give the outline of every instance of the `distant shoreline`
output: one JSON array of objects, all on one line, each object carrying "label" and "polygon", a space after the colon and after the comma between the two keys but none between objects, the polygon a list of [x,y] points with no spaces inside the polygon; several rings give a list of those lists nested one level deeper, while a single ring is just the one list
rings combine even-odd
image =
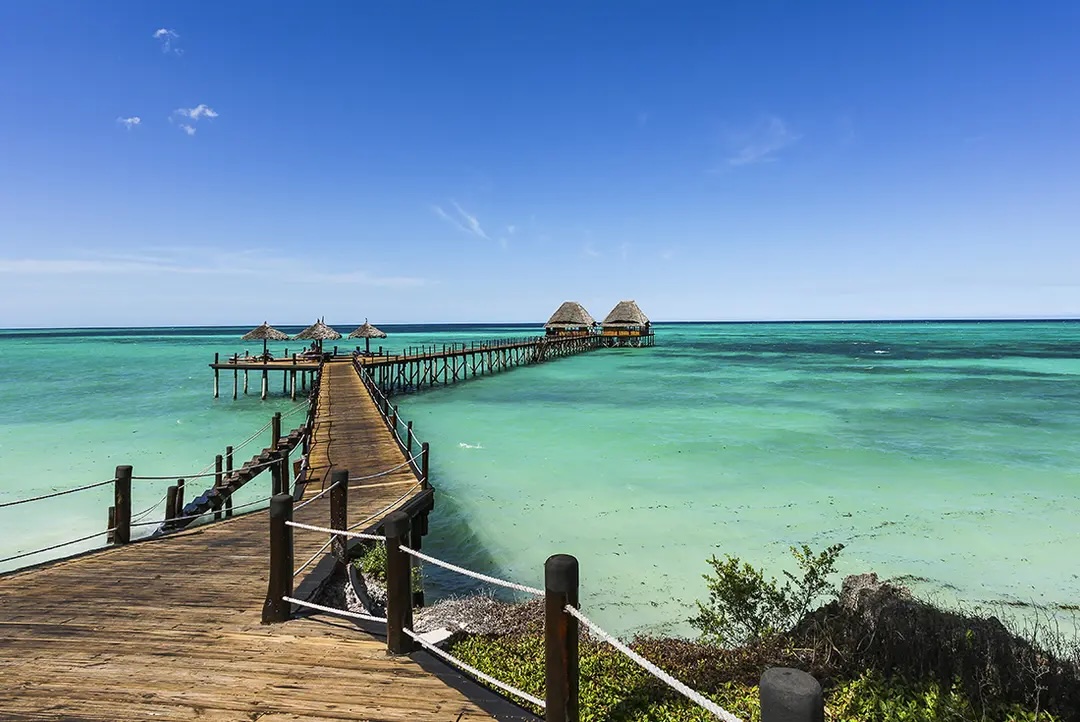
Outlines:
[{"label": "distant shoreline", "polygon": [[[1058,318],[978,318],[888,319],[823,319],[801,320],[662,320],[653,322],[653,326],[738,325],[851,325],[873,324],[878,325],[921,324],[972,324],[1073,323],[1080,322],[1080,317],[1062,317]],[[71,326],[49,327],[36,326],[16,327],[0,327],[0,332],[110,331],[167,330],[225,330],[248,329],[252,323],[242,324],[134,326]],[[517,328],[533,326],[541,330],[544,324],[543,320],[514,322],[395,322],[379,323],[380,327],[395,329],[422,327],[426,329],[441,330],[462,329],[472,327],[495,328]],[[304,323],[287,324],[275,324],[282,329],[292,328],[301,329],[308,325]],[[350,323],[338,323],[344,327]]]}]

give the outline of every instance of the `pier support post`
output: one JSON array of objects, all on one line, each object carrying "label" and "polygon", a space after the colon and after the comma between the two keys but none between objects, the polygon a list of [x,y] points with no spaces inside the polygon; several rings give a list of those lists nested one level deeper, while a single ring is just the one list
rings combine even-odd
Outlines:
[{"label": "pier support post", "polygon": [[421,473],[422,489],[426,489],[430,488],[429,475],[429,446],[428,442],[423,442],[421,446]]},{"label": "pier support post", "polygon": [[164,520],[167,522],[175,518],[176,512],[177,486],[173,485],[168,487],[167,491],[165,508],[164,513]]},{"label": "pier support post", "polygon": [[217,521],[222,518],[222,497],[220,496],[223,492],[223,456],[219,454],[215,456],[214,467],[214,489],[220,494],[213,503],[214,513],[214,520]]},{"label": "pier support post", "polygon": [[185,504],[184,500],[185,492],[185,479],[179,478],[177,481],[177,491],[175,511],[175,517],[183,516],[183,511]]},{"label": "pier support post", "polygon": [[281,458],[277,451],[271,451],[270,456],[271,456],[269,468],[271,473],[272,483],[272,494],[276,495],[286,493],[286,489],[283,482]]},{"label": "pier support post", "polygon": [[776,667],[766,670],[760,679],[759,688],[762,722],[824,722],[824,709],[822,688],[816,679],[808,673],[796,669]]},{"label": "pier support post", "polygon": [[295,402],[296,398],[296,391],[297,387],[296,382],[296,371],[297,370],[293,369],[289,372],[290,376],[290,395],[291,401]]},{"label": "pier support post", "polygon": [[261,390],[261,400],[266,400],[268,393],[268,373],[265,367],[262,371]]},{"label": "pier support post", "polygon": [[215,367],[214,370],[214,386],[213,384],[214,397],[215,399],[219,397],[219,369],[216,367],[219,362],[219,353],[215,353],[214,362]]},{"label": "pier support post", "polygon": [[283,444],[278,451],[280,458],[281,475],[282,493],[292,493],[290,474],[289,450],[287,445]]},{"label": "pier support post", "polygon": [[272,418],[271,427],[271,440],[269,448],[272,450],[278,449],[281,437],[281,412],[276,412]]},{"label": "pier support post", "polygon": [[406,456],[411,458],[412,454],[413,438],[413,423],[411,420],[407,422],[407,441],[406,439],[407,452]]},{"label": "pier support post", "polygon": [[227,475],[231,475],[234,469],[234,459],[233,455],[234,449],[232,445],[226,446],[225,453],[225,471]]},{"label": "pier support post", "polygon": [[579,694],[578,620],[564,610],[567,605],[578,607],[579,568],[577,559],[571,555],[559,554],[549,557],[545,564],[545,667],[546,671],[545,710],[545,722],[579,722]]},{"label": "pier support post", "polygon": [[236,400],[238,397],[238,378],[239,374],[237,369],[234,369],[233,390],[233,400]]},{"label": "pier support post", "polygon": [[401,543],[408,541],[411,526],[409,516],[400,510],[387,515],[383,523],[383,527],[386,538],[387,564],[386,577],[387,645],[389,654],[406,654],[414,650],[415,646],[414,640],[402,631],[406,628],[412,629],[411,566],[410,556],[400,550]]},{"label": "pier support post", "polygon": [[[329,524],[330,528],[338,530],[346,530],[348,526],[348,498],[349,472],[345,470],[333,470],[331,477],[332,486],[330,493],[330,501]],[[348,559],[348,537],[336,535],[332,538],[331,550],[335,561],[335,573],[343,574],[347,571]]]},{"label": "pier support post", "polygon": [[268,587],[261,620],[264,624],[284,622],[290,617],[291,604],[282,600],[286,596],[292,596],[293,586],[293,528],[286,523],[293,520],[293,498],[287,494],[277,494],[270,501],[270,565]]},{"label": "pier support post", "polygon": [[244,377],[243,392],[246,396],[249,392],[249,373],[248,369],[244,369]]},{"label": "pier support post", "polygon": [[115,472],[114,493],[115,516],[114,521],[114,543],[118,545],[130,543],[131,503],[131,488],[132,466],[128,465],[116,466]]}]

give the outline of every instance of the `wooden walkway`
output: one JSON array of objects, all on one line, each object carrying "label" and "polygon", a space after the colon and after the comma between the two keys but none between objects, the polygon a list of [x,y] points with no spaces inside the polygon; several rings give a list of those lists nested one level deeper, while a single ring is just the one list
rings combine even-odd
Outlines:
[{"label": "wooden walkway", "polygon": [[[267,586],[268,520],[265,510],[161,538],[105,550],[0,577],[0,718],[7,720],[48,719],[81,720],[423,720],[536,719],[422,653],[401,657],[387,657],[385,642],[332,615],[298,618],[280,625],[261,625],[260,617]],[[353,477],[377,473],[405,461],[349,363],[327,363],[324,370],[311,459],[312,480],[304,496],[314,496],[333,468],[347,468]],[[383,513],[417,483],[408,467],[367,482],[357,482],[349,495],[351,525]],[[326,541],[326,536],[296,529],[295,558],[298,567]],[[296,511],[297,522],[327,526],[329,494]]]}]

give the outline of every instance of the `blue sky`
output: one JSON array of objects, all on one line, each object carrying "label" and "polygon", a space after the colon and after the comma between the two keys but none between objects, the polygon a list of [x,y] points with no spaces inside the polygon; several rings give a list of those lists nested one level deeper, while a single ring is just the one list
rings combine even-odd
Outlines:
[{"label": "blue sky", "polygon": [[634,298],[654,320],[711,320],[1080,316],[1080,7],[1073,2],[719,3],[604,2],[172,3],[11,0],[0,9],[0,326],[306,323],[323,314],[329,322],[542,321],[564,299],[580,300],[599,318],[621,298]]}]

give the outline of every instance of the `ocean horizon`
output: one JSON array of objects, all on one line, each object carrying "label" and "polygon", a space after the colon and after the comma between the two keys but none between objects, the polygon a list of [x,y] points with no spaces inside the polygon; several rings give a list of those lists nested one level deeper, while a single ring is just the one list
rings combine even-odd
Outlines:
[{"label": "ocean horizon", "polygon": [[[418,437],[431,443],[431,468],[437,499],[425,548],[455,563],[535,585],[549,553],[572,553],[581,559],[583,601],[614,631],[688,634],[695,599],[705,598],[706,557],[732,553],[778,576],[790,566],[790,545],[846,544],[839,566],[843,574],[871,571],[902,580],[923,596],[1020,614],[1027,603],[1063,611],[1080,600],[1080,576],[1067,563],[1080,538],[1073,528],[1080,477],[1080,360],[1076,353],[1080,322],[1067,319],[769,322],[657,322],[655,348],[603,350],[397,398],[403,418],[413,419]],[[238,338],[249,326],[0,330],[0,351],[10,380],[0,388],[0,451],[5,455],[0,501],[108,479],[117,464],[133,464],[137,474],[186,476],[206,467],[225,446],[248,438],[276,412],[298,408],[270,382],[271,397],[212,398],[212,355],[262,351]],[[107,487],[0,511],[0,558],[103,529],[111,490]],[[379,342],[387,349],[542,333],[542,324],[380,324],[391,336]],[[431,598],[473,591],[472,584],[428,569],[428,591]],[[136,512],[158,500],[168,482],[150,482],[133,491]],[[267,495],[259,478],[236,496],[238,505]],[[45,560],[43,555],[0,565],[0,572]],[[103,543],[95,540],[55,552],[55,556]],[[277,355],[302,342],[270,343]]]}]

